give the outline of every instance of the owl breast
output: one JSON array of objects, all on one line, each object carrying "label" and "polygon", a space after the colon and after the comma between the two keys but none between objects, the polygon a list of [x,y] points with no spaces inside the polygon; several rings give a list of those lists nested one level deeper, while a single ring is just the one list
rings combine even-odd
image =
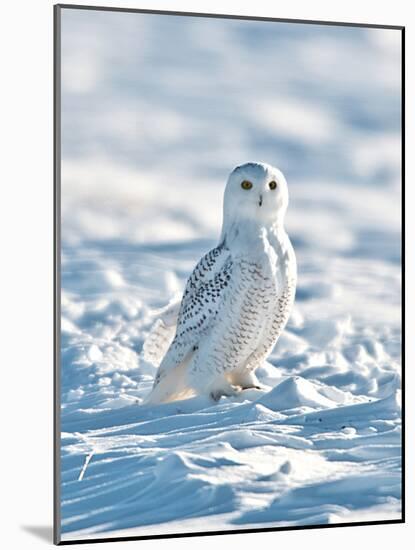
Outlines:
[{"label": "owl breast", "polygon": [[251,354],[248,359],[245,366],[248,370],[254,370],[265,360],[272,351],[289,318],[294,300],[296,283],[294,277],[286,280],[284,286],[279,288],[279,291],[276,290],[271,294],[272,298],[269,304],[265,302],[260,306],[263,312],[262,325],[259,338],[255,349]]},{"label": "owl breast", "polygon": [[242,272],[247,271],[251,274],[249,300],[256,310],[257,323],[254,340],[251,344],[248,358],[244,367],[249,370],[254,370],[272,351],[289,318],[295,295],[296,280],[292,268],[290,259],[272,254],[262,261],[242,266]]},{"label": "owl breast", "polygon": [[288,319],[294,298],[295,288],[295,258],[283,251],[271,247],[254,254],[244,254],[233,258],[231,282],[217,315],[217,320],[212,330],[208,355],[203,354],[204,366],[219,373],[246,370],[255,370],[272,350]]},{"label": "owl breast", "polygon": [[275,234],[270,234],[269,246],[266,250],[267,259],[261,263],[265,274],[270,274],[270,280],[271,288],[269,294],[271,301],[264,310],[263,330],[257,348],[247,361],[246,367],[250,370],[256,368],[272,351],[289,318],[295,297],[296,283],[296,261],[295,254],[288,236],[284,232],[282,236]]}]

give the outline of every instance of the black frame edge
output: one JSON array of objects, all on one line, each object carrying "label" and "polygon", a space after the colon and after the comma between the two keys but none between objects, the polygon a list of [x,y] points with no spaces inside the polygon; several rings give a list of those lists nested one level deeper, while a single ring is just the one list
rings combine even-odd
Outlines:
[{"label": "black frame edge", "polygon": [[259,533],[289,531],[299,531],[320,529],[343,528],[365,526],[383,525],[400,524],[404,523],[404,519],[393,519],[389,520],[382,520],[355,522],[328,524],[322,524],[299,526],[264,527],[229,530],[207,531],[184,533],[174,533],[150,535],[100,538],[66,540],[62,540],[59,545],[87,544],[94,543],[131,541],[164,539],[179,538],[186,538],[202,536],[207,536],[230,535],[248,533]]},{"label": "black frame edge", "polygon": [[143,9],[111,6],[102,6],[70,4],[55,4],[63,9],[74,9],[136,13],[155,15],[185,16],[190,17],[221,18],[230,19],[261,21],[266,21],[288,23],[323,25],[335,26],[360,27],[386,29],[401,30],[405,27],[401,25],[371,24],[367,23],[346,22],[317,20],[282,18],[276,18],[260,16],[237,15],[218,13],[192,12],[163,10]]},{"label": "black frame edge", "polygon": [[401,374],[402,378],[401,386],[402,404],[402,458],[401,481],[402,520],[405,524],[406,510],[406,478],[405,474],[406,468],[406,410],[405,406],[406,384],[405,375],[406,361],[405,346],[406,342],[405,333],[406,326],[405,305],[406,294],[405,289],[405,244],[406,240],[405,227],[405,193],[406,177],[405,173],[406,165],[406,156],[405,149],[406,143],[405,112],[405,77],[406,73],[405,66],[405,28],[402,28],[401,33],[401,136],[402,140],[401,145],[401,187],[402,191],[401,196],[401,256],[402,284],[401,312],[402,340],[401,346],[402,356]]},{"label": "black frame edge", "polygon": [[61,39],[61,9],[59,5],[53,5],[53,12],[53,221],[53,252],[54,264],[53,287],[54,331],[53,338],[54,346],[53,387],[54,392],[53,399],[53,423],[54,431],[53,454],[53,542],[56,546],[61,543],[60,522],[60,429],[60,296],[61,292],[60,271],[60,225],[61,221],[60,214],[60,184],[61,162]]}]

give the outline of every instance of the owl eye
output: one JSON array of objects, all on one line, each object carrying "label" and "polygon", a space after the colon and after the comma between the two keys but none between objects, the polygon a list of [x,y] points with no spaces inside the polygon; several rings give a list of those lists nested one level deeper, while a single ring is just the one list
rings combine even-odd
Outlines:
[{"label": "owl eye", "polygon": [[241,186],[244,190],[248,190],[252,188],[252,186],[253,186],[251,182],[247,180],[243,180],[245,181],[242,181]]},{"label": "owl eye", "polygon": [[275,181],[271,181],[269,184],[269,188],[272,190],[275,190],[277,186],[277,183]]}]

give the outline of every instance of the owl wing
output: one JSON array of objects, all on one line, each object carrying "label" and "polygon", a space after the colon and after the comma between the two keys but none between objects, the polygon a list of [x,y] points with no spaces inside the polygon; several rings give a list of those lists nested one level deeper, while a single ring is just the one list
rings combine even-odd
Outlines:
[{"label": "owl wing", "polygon": [[174,337],[176,331],[178,316],[180,311],[181,301],[181,295],[177,298],[175,298],[164,308],[157,312],[157,319],[151,328],[150,332],[146,338],[143,347],[143,356],[144,360],[153,365],[158,367],[160,363],[167,351]]},{"label": "owl wing", "polygon": [[194,269],[187,282],[181,302],[177,318],[176,333],[158,369],[155,379],[153,388],[173,369],[180,365],[196,351],[200,340],[207,332],[212,322],[216,317],[219,305],[227,288],[231,276],[232,262],[229,250],[223,245],[219,245],[203,256]]}]

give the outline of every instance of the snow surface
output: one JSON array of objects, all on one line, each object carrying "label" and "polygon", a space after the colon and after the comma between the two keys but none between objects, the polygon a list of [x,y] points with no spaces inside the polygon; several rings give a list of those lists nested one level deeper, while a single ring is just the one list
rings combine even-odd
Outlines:
[{"label": "snow surface", "polygon": [[[320,524],[400,518],[401,489],[400,372],[400,78],[399,35],[398,31],[171,17],[63,9],[62,182],[62,319],[61,506],[63,539],[295,525]],[[142,345],[159,311],[178,293],[200,256],[216,243],[220,231],[222,195],[227,174],[236,164],[251,160],[265,161],[280,167],[288,179],[291,201],[286,224],[297,254],[299,276],[296,303],[287,329],[258,375],[270,391],[248,390],[236,398],[222,398],[216,405],[201,397],[159,406],[140,406],[152,384],[155,367],[143,360]]]}]

